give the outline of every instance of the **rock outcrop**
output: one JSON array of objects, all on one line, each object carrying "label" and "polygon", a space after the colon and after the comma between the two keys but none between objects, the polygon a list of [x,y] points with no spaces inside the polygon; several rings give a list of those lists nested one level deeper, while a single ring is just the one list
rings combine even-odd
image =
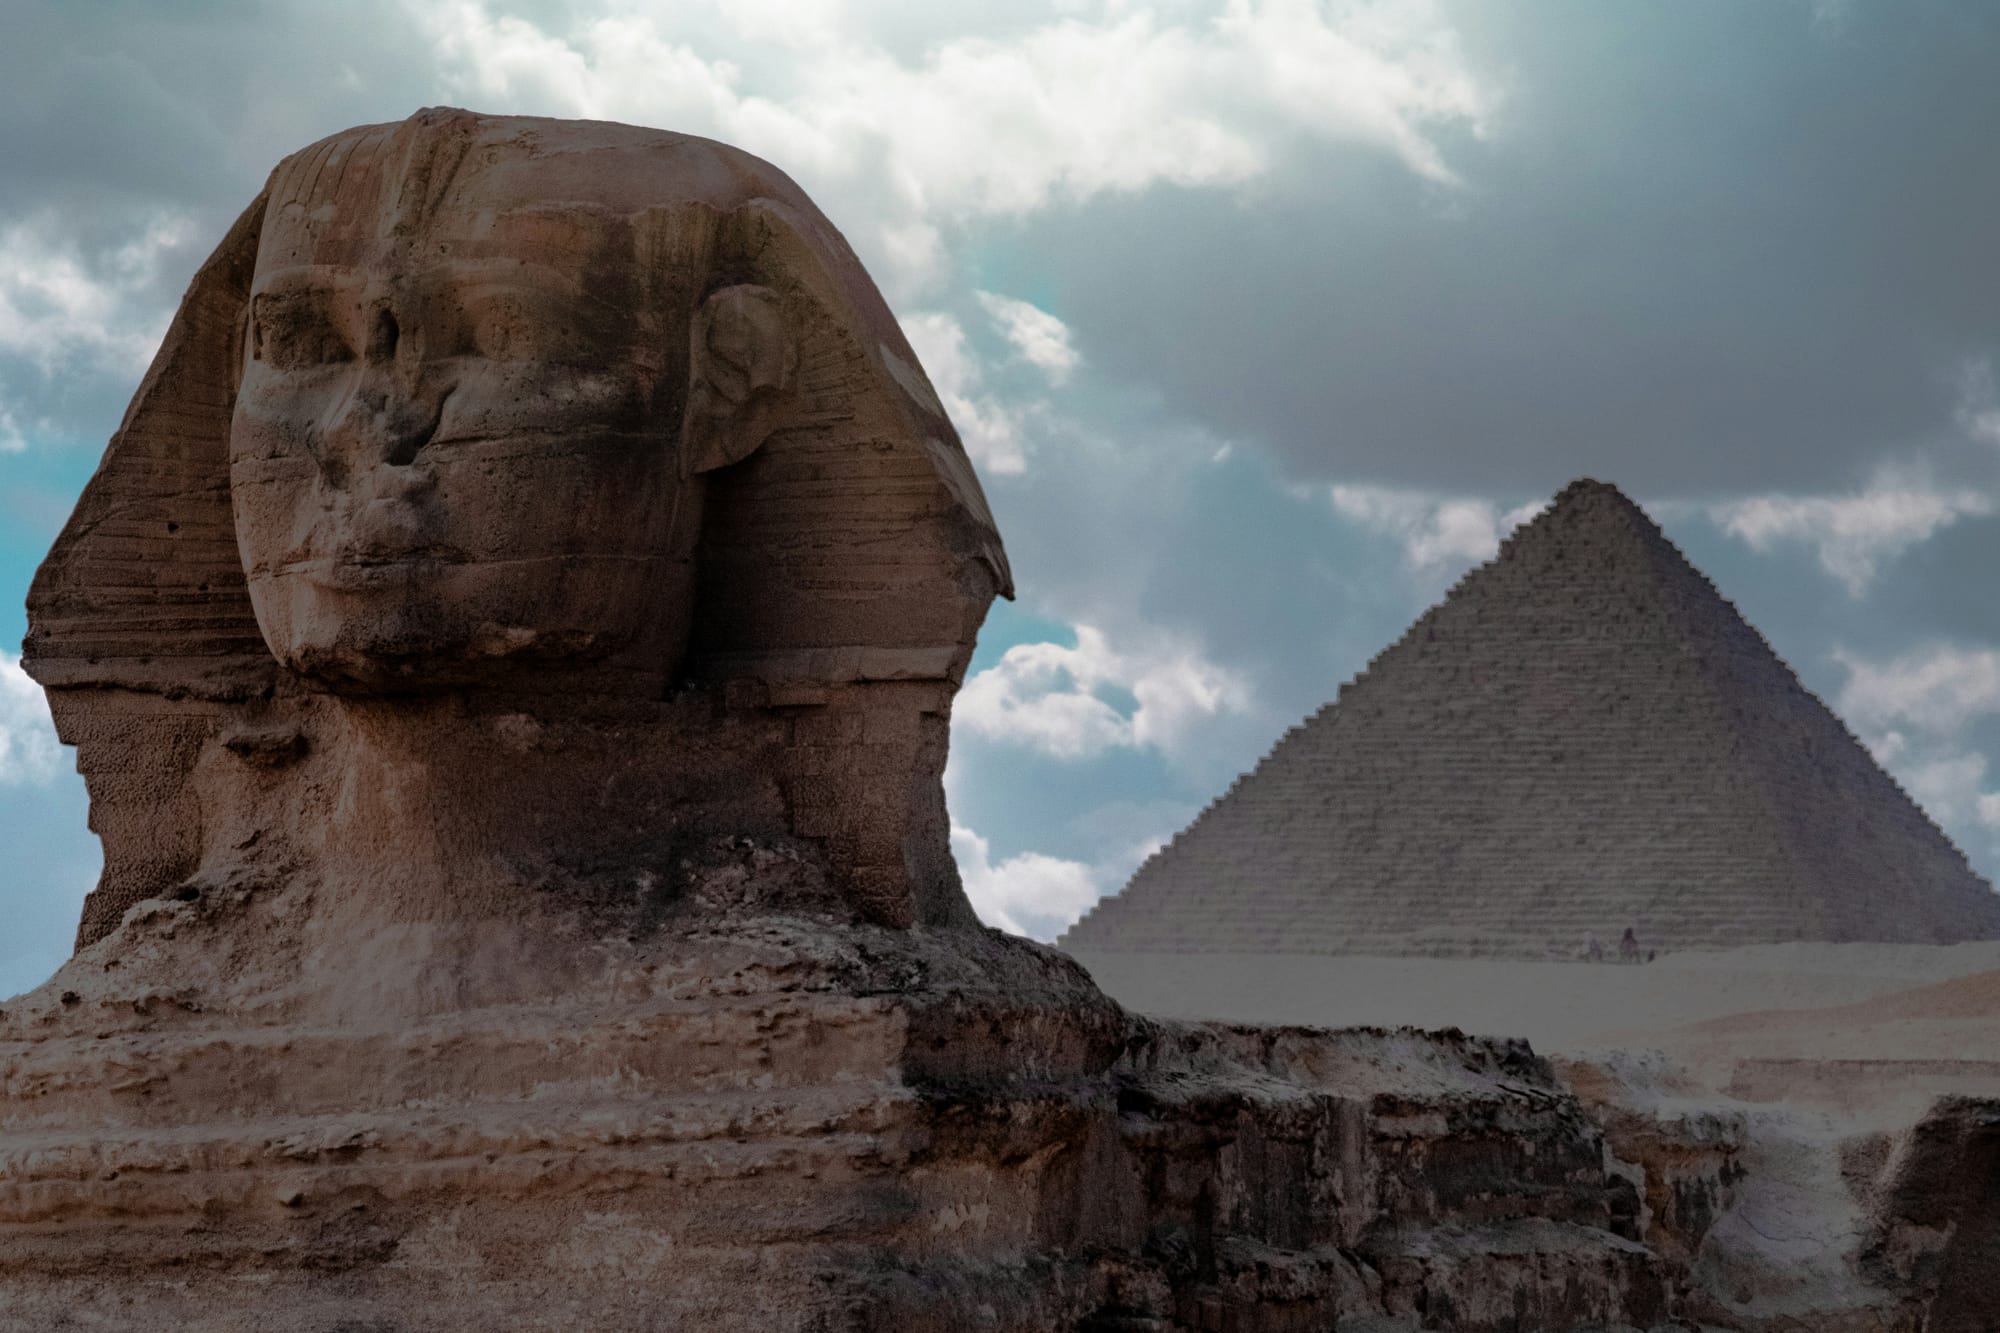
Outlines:
[{"label": "rock outcrop", "polygon": [[1630,1189],[1632,1235],[1682,1279],[1677,1315],[1705,1329],[1757,1333],[1900,1333],[2000,1327],[1989,1298],[2000,1207],[2000,946],[1984,943],[1947,948],[1905,945],[1788,945],[1669,955],[1646,967],[1465,959],[1227,958],[1210,955],[1094,954],[1083,961],[1119,1000],[1186,1020],[1369,1023],[1400,1013],[1416,1022],[1527,1034],[1602,1133],[1607,1174]]},{"label": "rock outcrop", "polygon": [[1325,707],[1288,732],[1266,758],[1062,937],[1076,951],[1546,957],[1643,956],[1649,951],[1805,941],[1943,943],[2000,937],[2000,896],[1638,507],[1609,485],[1579,480],[1508,540]]},{"label": "rock outcrop", "polygon": [[1058,953],[983,932],[890,929],[824,915],[740,915],[723,906],[743,884],[799,877],[789,857],[738,843],[690,879],[689,899],[652,921],[592,904],[542,945],[572,963],[560,976],[489,939],[480,993],[413,995],[380,940],[338,985],[242,990],[243,955],[280,942],[302,904],[281,888],[148,903],[0,1021],[0,1324],[16,1327],[445,1330],[472,1327],[1047,1333],[1051,1330],[1580,1329],[1663,1326],[1678,1296],[1677,1269],[1638,1241],[1631,1187],[1605,1170],[1601,1131],[1522,1044],[1402,1031],[1319,1032],[1151,1022],[1124,1014]]}]

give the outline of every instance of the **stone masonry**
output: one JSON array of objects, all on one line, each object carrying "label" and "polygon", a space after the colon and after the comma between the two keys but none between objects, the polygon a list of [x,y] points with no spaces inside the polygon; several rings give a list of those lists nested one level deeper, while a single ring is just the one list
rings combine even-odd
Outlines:
[{"label": "stone masonry", "polygon": [[1288,732],[1266,757],[1062,939],[1064,947],[1103,950],[1547,957],[1582,957],[1593,939],[1614,959],[1628,928],[1643,951],[1792,941],[1950,942],[2000,936],[2000,900],[1935,825],[1637,506],[1609,484],[1575,481],[1322,709]]}]

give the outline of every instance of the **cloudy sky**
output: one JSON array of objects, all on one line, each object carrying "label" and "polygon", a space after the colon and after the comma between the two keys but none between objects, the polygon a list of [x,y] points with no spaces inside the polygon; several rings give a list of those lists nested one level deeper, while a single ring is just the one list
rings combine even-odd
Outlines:
[{"label": "cloudy sky", "polygon": [[636,122],[727,139],[787,169],[848,235],[900,315],[982,471],[1020,579],[1020,601],[995,608],[958,710],[949,786],[967,885],[987,920],[1046,938],[1107,890],[1565,481],[1594,474],[1637,497],[1992,876],[2000,863],[2000,328],[2000,7],[1952,0],[1378,0],[350,0],[336,7],[303,0],[7,0],[0,54],[0,320],[0,996],[39,980],[61,960],[98,859],[79,784],[17,659],[27,583],[131,394],[187,278],[280,156],[334,130],[435,105]]}]

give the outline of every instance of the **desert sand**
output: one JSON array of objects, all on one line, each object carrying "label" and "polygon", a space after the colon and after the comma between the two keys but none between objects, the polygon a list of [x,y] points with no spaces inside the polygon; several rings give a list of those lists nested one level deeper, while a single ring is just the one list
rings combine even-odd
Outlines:
[{"label": "desert sand", "polygon": [[1107,992],[1135,1010],[1180,1018],[1337,1027],[1358,1025],[1454,1028],[1479,1036],[1525,1038],[1544,1055],[1594,1061],[1659,1057],[1700,1088],[1751,1104],[1822,1108],[1885,1127],[1906,1124],[1941,1095],[2000,1096],[2000,942],[1952,945],[1794,944],[1665,955],[1645,964],[1534,963],[1512,961],[1080,952],[1076,955]]},{"label": "desert sand", "polygon": [[1113,997],[1141,1012],[1177,1017],[1322,1026],[1407,1025],[1525,1038],[1547,1054],[1569,1054],[1652,1046],[1684,1054],[1724,1045],[1750,1055],[1892,1060],[1970,1055],[1984,1048],[2000,1070],[2000,942],[1955,945],[1791,944],[1663,955],[1647,964],[1547,963],[1499,960],[1071,951]]}]

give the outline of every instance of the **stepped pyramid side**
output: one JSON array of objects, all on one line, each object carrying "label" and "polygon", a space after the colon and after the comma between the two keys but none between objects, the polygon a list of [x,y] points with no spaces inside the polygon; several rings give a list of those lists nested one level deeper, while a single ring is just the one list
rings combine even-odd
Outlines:
[{"label": "stepped pyramid side", "polygon": [[1740,758],[1749,765],[1777,821],[1785,855],[1803,876],[1806,940],[1941,943],[2000,937],[2000,899],[1935,821],[1877,762],[1841,719],[1802,683],[1765,640],[1637,507],[1620,495],[1670,575],[1662,583],[1688,643],[1721,707],[1726,708]]},{"label": "stepped pyramid side", "polygon": [[1799,939],[1936,942],[2000,936],[2000,902],[1960,853],[1637,507],[1608,485],[1579,481],[1458,585],[1325,707],[1291,730],[1262,761],[1061,939],[1076,950],[1577,956],[1593,937],[1611,948],[1627,927],[1654,948],[1722,947]]}]

